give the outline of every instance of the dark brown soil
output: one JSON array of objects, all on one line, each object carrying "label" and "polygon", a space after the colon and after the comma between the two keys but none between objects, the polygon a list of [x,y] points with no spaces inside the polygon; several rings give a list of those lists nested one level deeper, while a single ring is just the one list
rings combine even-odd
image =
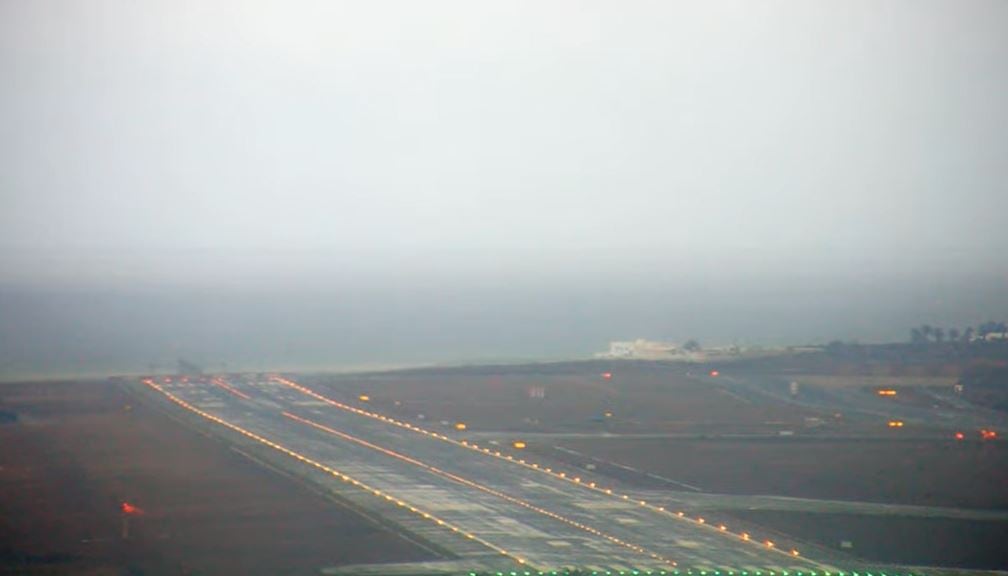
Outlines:
[{"label": "dark brown soil", "polygon": [[606,372],[579,370],[560,373],[512,373],[501,367],[501,373],[470,373],[464,370],[396,375],[310,379],[304,381],[330,394],[352,402],[365,393],[375,409],[412,420],[422,414],[429,421],[465,421],[470,430],[549,431],[636,433],[719,431],[773,433],[781,429],[802,428],[807,416],[830,418],[822,413],[768,401],[756,402],[738,397],[722,386],[701,367],[682,367],[645,370],[629,364]]},{"label": "dark brown soil", "polygon": [[[102,383],[41,383],[0,385],[0,409],[8,416],[0,428],[0,573],[82,574],[314,574],[322,566],[351,563],[421,560],[432,554],[284,476],[252,462],[220,442],[193,431],[157,411],[140,404],[114,384]],[[144,514],[130,519],[128,538],[123,538],[123,517],[119,508],[124,500],[143,509]]]},{"label": "dark brown soil", "polygon": [[875,439],[829,441],[793,439],[742,440],[616,439],[565,439],[555,443],[583,453],[691,484],[709,492],[745,494],[767,494],[800,497],[975,508],[1008,508],[1008,446],[1003,442],[936,440],[890,441]]}]

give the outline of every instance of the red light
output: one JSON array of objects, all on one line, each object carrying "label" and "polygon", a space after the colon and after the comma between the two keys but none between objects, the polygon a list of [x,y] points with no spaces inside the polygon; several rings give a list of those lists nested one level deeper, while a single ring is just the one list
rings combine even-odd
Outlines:
[{"label": "red light", "polygon": [[963,440],[965,437],[965,435],[961,432],[956,432],[954,436],[956,440]]},{"label": "red light", "polygon": [[612,373],[610,372],[604,372],[602,375],[603,378],[607,380],[608,380],[612,378]]},{"label": "red light", "polygon": [[997,434],[994,430],[984,429],[980,429],[981,438],[984,440],[993,440],[997,438]]},{"label": "red light", "polygon": [[121,503],[121,510],[124,514],[133,515],[139,515],[143,514],[143,510],[125,501]]},{"label": "red light", "polygon": [[719,371],[717,370],[711,370],[710,372],[710,376],[712,377],[716,377],[719,376]]}]

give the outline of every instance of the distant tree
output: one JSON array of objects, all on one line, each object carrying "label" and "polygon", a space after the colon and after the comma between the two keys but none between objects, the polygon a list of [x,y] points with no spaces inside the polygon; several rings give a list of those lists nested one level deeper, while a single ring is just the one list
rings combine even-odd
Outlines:
[{"label": "distant tree", "polygon": [[974,335],[974,329],[971,327],[967,327],[964,331],[962,337],[962,341],[967,344],[970,343]]},{"label": "distant tree", "polygon": [[1004,322],[988,321],[981,324],[977,327],[977,334],[982,338],[986,337],[988,334],[995,333],[1005,332],[1008,328]]},{"label": "distant tree", "polygon": [[911,328],[911,344],[923,344],[927,342],[927,339],[920,328]]},{"label": "distant tree", "polygon": [[924,337],[925,341],[930,341],[932,335],[934,330],[933,327],[927,324],[923,324],[920,329]]},{"label": "distant tree", "polygon": [[696,352],[701,350],[701,346],[699,342],[695,339],[691,339],[683,344],[683,350],[690,352]]},{"label": "distant tree", "polygon": [[960,340],[961,336],[959,329],[955,328],[950,328],[948,333],[948,337],[950,342],[957,342]]},{"label": "distant tree", "polygon": [[939,327],[935,327],[933,330],[933,336],[936,343],[940,344],[944,342],[945,338],[945,333],[943,328]]}]

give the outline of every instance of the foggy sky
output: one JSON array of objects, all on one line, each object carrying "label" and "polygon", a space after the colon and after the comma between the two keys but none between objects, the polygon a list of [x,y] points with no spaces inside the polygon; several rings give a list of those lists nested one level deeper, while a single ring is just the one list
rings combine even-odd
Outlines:
[{"label": "foggy sky", "polygon": [[612,339],[642,336],[775,343],[843,338],[901,339],[910,325],[924,321],[959,325],[1008,316],[1008,65],[1008,2],[993,1],[679,2],[84,2],[0,0],[0,374],[60,356],[77,364],[147,361],[183,353],[217,360],[278,362],[283,358],[338,364],[589,353]]}]

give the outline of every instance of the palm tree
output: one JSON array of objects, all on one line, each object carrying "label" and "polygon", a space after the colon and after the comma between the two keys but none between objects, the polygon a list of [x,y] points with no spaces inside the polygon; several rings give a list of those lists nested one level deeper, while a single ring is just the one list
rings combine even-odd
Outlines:
[{"label": "palm tree", "polygon": [[945,337],[945,333],[943,328],[939,327],[935,327],[933,331],[934,338],[936,343],[940,344],[944,342]]},{"label": "palm tree", "polygon": [[950,328],[948,333],[949,341],[952,342],[958,342],[960,339],[960,333],[959,329],[955,328]]}]

